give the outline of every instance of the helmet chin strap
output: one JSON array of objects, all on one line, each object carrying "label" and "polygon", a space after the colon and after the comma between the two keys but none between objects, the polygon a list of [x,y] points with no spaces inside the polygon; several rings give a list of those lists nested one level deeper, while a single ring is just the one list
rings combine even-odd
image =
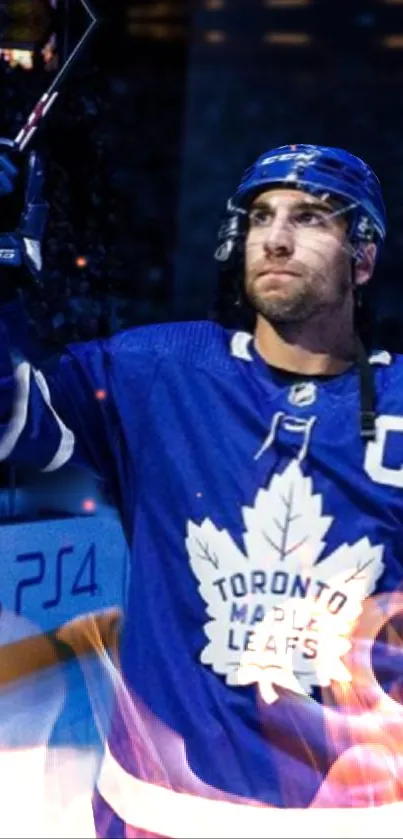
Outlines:
[{"label": "helmet chin strap", "polygon": [[376,440],[376,423],[374,373],[373,368],[368,359],[367,353],[363,345],[359,336],[357,334],[356,339],[356,354],[358,365],[360,384],[360,436],[366,442]]},{"label": "helmet chin strap", "polygon": [[[356,357],[358,365],[358,369],[360,385],[360,435],[364,442],[372,441],[376,439],[375,385],[373,368],[369,361],[367,352],[359,335],[358,330],[356,330],[355,342],[356,344]],[[354,269],[356,260],[359,255],[356,250],[353,260],[353,292],[356,309],[361,307],[361,291],[360,287],[356,284],[354,276]]]}]

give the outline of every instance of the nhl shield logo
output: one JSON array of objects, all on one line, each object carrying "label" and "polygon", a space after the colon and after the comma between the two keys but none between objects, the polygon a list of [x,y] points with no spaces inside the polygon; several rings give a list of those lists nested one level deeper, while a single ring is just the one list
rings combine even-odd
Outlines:
[{"label": "nhl shield logo", "polygon": [[312,405],[316,401],[317,395],[317,388],[315,384],[311,382],[301,382],[293,385],[290,389],[288,400],[293,406],[304,407]]}]

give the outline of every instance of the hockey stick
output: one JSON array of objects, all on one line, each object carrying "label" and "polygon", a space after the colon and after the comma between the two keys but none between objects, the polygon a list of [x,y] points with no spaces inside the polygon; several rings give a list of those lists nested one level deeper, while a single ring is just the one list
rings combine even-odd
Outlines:
[{"label": "hockey stick", "polygon": [[42,121],[54,104],[59,94],[62,85],[75,63],[85,44],[95,28],[99,24],[100,20],[89,4],[89,0],[79,0],[84,7],[90,19],[90,23],[82,36],[48,88],[46,92],[42,95],[29,115],[24,125],[20,130],[12,142],[14,150],[21,152],[28,146]]}]

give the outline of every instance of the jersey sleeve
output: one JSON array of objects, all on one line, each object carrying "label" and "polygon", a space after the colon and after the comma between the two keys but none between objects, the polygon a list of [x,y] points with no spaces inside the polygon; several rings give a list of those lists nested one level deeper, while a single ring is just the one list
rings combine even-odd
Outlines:
[{"label": "jersey sleeve", "polygon": [[[109,341],[93,341],[68,347],[60,357],[52,359],[39,369],[19,354],[10,349],[7,333],[0,323],[0,460],[13,465],[49,472],[70,464],[83,466],[93,471],[107,483],[112,498],[117,502],[117,495],[122,489],[122,473],[127,467],[126,440],[121,428],[115,397],[116,387],[111,360],[111,349]],[[136,435],[136,422],[133,421],[133,435]],[[139,392],[139,412],[143,401]]]}]

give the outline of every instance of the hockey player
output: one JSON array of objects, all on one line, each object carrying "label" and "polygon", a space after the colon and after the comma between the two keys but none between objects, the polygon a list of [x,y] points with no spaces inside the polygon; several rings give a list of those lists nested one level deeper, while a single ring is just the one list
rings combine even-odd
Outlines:
[{"label": "hockey player", "polygon": [[232,331],[210,322],[168,324],[130,329],[107,340],[69,346],[53,369],[38,371],[24,362],[13,366],[4,341],[2,359],[0,456],[5,461],[51,472],[69,461],[84,464],[104,478],[119,510],[132,558],[120,652],[121,671],[128,693],[118,705],[98,783],[96,810],[100,834],[127,835],[119,822],[168,836],[341,835],[347,824],[350,836],[383,835],[385,819],[400,802],[402,716],[398,700],[399,644],[385,627],[401,606],[398,595],[402,580],[403,456],[402,359],[380,351],[367,358],[356,332],[354,315],[357,293],[371,278],[387,227],[379,180],[363,161],[340,149],[300,144],[268,151],[247,171],[228,205],[216,256],[232,273],[236,296],[255,314],[254,332]]}]

